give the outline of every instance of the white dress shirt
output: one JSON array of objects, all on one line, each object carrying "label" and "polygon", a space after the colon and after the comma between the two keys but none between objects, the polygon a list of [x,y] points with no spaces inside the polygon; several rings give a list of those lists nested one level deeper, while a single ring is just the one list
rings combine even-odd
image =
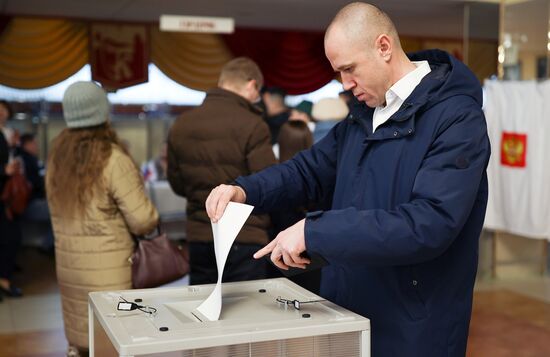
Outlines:
[{"label": "white dress shirt", "polygon": [[397,112],[406,99],[413,91],[421,81],[431,70],[428,61],[420,61],[416,62],[412,62],[417,68],[407,74],[393,85],[385,94],[386,104],[384,107],[376,107],[373,116],[373,133],[381,125],[387,121],[395,112]]}]

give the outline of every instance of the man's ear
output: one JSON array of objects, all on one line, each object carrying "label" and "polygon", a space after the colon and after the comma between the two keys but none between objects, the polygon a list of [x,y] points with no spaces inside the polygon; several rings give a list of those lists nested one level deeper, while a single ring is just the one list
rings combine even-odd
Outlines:
[{"label": "man's ear", "polygon": [[256,90],[257,88],[257,81],[254,79],[247,81],[247,89],[252,90]]},{"label": "man's ear", "polygon": [[393,48],[393,44],[390,37],[386,34],[382,34],[377,37],[375,44],[377,52],[386,62],[390,60],[391,58]]},{"label": "man's ear", "polygon": [[261,96],[257,87],[257,80],[253,79],[247,82],[245,86],[245,91],[247,95],[249,101],[254,102],[258,100],[257,95],[261,98]]}]

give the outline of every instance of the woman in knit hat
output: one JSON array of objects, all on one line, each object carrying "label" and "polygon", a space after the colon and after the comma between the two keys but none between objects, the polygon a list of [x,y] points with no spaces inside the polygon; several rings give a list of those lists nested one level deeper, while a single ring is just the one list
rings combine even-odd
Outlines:
[{"label": "woman in knit hat", "polygon": [[88,343],[88,322],[87,295],[91,291],[130,289],[132,285],[131,276],[131,266],[128,260],[133,251],[134,245],[131,234],[141,235],[152,232],[158,224],[158,212],[146,196],[139,170],[122,146],[115,132],[109,124],[109,103],[105,92],[93,82],[76,82],[68,87],[63,96],[63,112],[67,126],[54,141],[49,157],[46,183],[48,200],[55,237],[56,271],[61,294],[65,332],[69,344],[68,357],[87,355]]},{"label": "woman in knit hat", "polygon": [[312,110],[312,117],[317,121],[313,133],[314,143],[319,141],[340,121],[346,118],[349,112],[348,106],[344,100],[340,98],[324,98],[315,103]]}]

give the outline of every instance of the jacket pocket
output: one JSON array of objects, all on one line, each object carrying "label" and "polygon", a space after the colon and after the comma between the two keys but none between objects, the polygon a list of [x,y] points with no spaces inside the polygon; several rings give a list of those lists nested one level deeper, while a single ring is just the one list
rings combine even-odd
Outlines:
[{"label": "jacket pocket", "polygon": [[405,299],[403,302],[405,308],[410,316],[414,320],[420,320],[427,317],[427,310],[421,289],[422,289],[422,281],[413,266],[404,266],[401,283]]}]

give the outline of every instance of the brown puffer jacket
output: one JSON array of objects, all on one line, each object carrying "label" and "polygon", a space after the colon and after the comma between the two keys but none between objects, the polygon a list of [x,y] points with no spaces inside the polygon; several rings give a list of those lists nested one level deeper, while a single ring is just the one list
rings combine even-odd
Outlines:
[{"label": "brown puffer jacket", "polygon": [[[260,111],[244,98],[232,92],[218,88],[209,91],[202,105],[184,114],[176,120],[170,131],[168,141],[168,179],[173,190],[178,194],[187,198],[187,237],[189,241],[199,241],[208,242],[213,240],[210,221],[205,211],[205,202],[208,195],[216,185],[232,183],[238,176],[251,174],[275,163],[275,159],[270,142],[270,134],[267,126],[260,116]],[[252,215],[245,224],[236,241],[241,243],[266,244],[268,240],[267,230],[271,224],[268,215]]]},{"label": "brown puffer jacket", "polygon": [[134,245],[130,232],[139,235],[151,232],[158,223],[158,215],[157,211],[145,194],[143,183],[138,170],[130,158],[117,147],[113,146],[113,151],[104,170],[105,190],[94,193],[92,200],[86,208],[83,217],[77,216],[72,212],[50,206],[50,211],[55,237],[56,267],[58,283],[60,288],[65,332],[70,345],[84,348],[88,348],[88,292],[95,291],[131,289],[131,266],[128,260],[133,251]]}]

